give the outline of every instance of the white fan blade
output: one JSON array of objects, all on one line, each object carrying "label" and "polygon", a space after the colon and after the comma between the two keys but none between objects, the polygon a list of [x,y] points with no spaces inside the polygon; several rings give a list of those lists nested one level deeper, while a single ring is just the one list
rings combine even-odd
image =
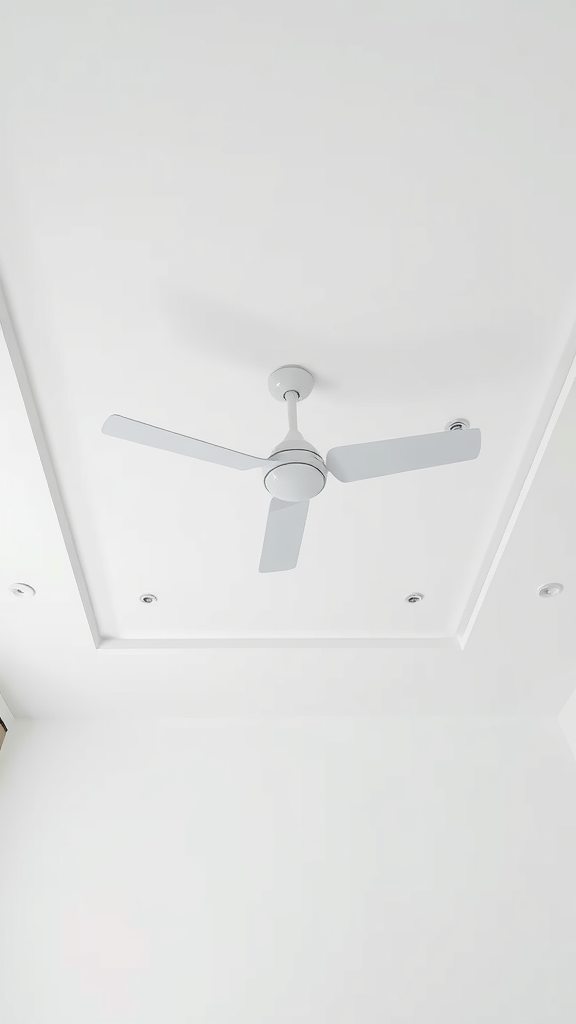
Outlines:
[{"label": "white fan blade", "polygon": [[326,463],[328,469],[339,481],[348,482],[472,460],[479,455],[481,444],[481,433],[478,428],[457,430],[446,430],[441,432],[337,447],[328,452]]},{"label": "white fan blade", "polygon": [[261,573],[289,570],[295,567],[297,563],[307,516],[309,504],[308,500],[296,503],[285,502],[273,497],[270,504],[259,569]]},{"label": "white fan blade", "polygon": [[104,434],[175,453],[240,470],[245,470],[261,467],[273,461],[251,456],[141,422],[118,415],[112,415],[105,422],[102,428]]}]

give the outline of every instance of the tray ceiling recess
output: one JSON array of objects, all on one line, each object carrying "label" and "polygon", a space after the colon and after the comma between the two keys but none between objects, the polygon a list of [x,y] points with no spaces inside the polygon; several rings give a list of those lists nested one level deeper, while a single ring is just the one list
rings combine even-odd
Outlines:
[{"label": "tray ceiling recess", "polygon": [[[452,635],[437,636],[419,632],[417,625],[409,635],[395,635],[386,631],[368,636],[355,633],[337,635],[273,634],[229,635],[165,635],[164,629],[154,636],[154,622],[145,624],[149,635],[126,636],[103,632],[95,606],[103,603],[101,595],[95,596],[87,581],[89,574],[85,569],[55,468],[55,461],[49,447],[4,296],[2,296],[0,313],[6,346],[41,461],[95,645],[101,649],[225,647],[464,647],[556,423],[576,376],[576,340],[570,339],[533,427],[529,443],[520,460],[503,504],[496,529],[486,545],[478,572],[466,597],[465,605],[456,630]],[[105,431],[148,445],[149,440],[127,434],[108,420]],[[158,599],[155,593],[138,594],[136,585],[131,598],[145,605],[157,605]],[[462,457],[475,459],[480,445],[475,440]],[[386,541],[373,554],[384,566],[386,559]],[[299,435],[291,409],[288,438]],[[417,591],[418,602],[411,593],[403,600],[408,604],[420,604],[425,596]],[[249,566],[247,558],[242,571],[257,578],[257,565]],[[202,580],[189,580],[189,585],[202,589]],[[233,515],[236,504],[230,490],[230,511]],[[289,575],[297,580],[299,571],[297,566]],[[219,583],[225,591],[228,582],[222,577]],[[410,537],[402,537],[396,543],[409,543]],[[374,500],[366,489],[363,500]],[[162,449],[171,447],[163,443],[156,446]],[[202,492],[198,491],[196,500],[202,500]],[[350,523],[350,534],[354,533],[355,525]],[[280,573],[279,580],[285,579],[288,574]],[[329,514],[329,509],[323,508],[321,514]],[[322,571],[317,562],[314,571]],[[304,441],[307,450],[313,447]]]}]

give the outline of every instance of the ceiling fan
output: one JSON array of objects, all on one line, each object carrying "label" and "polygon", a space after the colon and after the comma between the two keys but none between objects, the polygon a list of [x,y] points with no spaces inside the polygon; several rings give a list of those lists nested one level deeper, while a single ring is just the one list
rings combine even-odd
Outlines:
[{"label": "ceiling fan", "polygon": [[293,569],[297,563],[310,501],[324,489],[328,471],[344,483],[476,459],[480,452],[481,434],[478,428],[468,429],[465,421],[457,421],[443,432],[355,444],[330,449],[324,461],[313,445],[300,434],[297,423],[297,404],[311,394],[314,381],[312,375],[300,366],[289,365],[280,368],[269,376],[268,388],[275,399],[286,402],[289,426],[287,435],[273,450],[268,459],[248,455],[118,415],[109,416],[102,428],[104,434],[239,470],[263,469],[265,488],[272,494],[259,568],[262,573]]}]

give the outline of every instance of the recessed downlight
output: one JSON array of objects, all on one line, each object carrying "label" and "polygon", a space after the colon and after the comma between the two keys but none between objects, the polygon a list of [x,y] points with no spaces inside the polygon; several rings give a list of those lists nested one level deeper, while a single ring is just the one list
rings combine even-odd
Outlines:
[{"label": "recessed downlight", "polygon": [[424,600],[424,594],[418,592],[414,592],[406,596],[405,601],[412,605],[420,603]]},{"label": "recessed downlight", "polygon": [[157,596],[151,593],[145,593],[140,595],[139,600],[143,603],[147,605],[157,602]]},{"label": "recessed downlight", "polygon": [[14,583],[8,588],[12,595],[19,598],[29,598],[35,596],[36,592],[32,586],[21,583]]},{"label": "recessed downlight", "polygon": [[564,588],[562,584],[557,582],[548,583],[538,588],[538,595],[543,598],[547,598],[559,595],[563,590]]},{"label": "recessed downlight", "polygon": [[468,429],[470,428],[470,423],[468,419],[462,418],[458,418],[451,421],[446,425],[445,429],[448,431],[458,431]]}]

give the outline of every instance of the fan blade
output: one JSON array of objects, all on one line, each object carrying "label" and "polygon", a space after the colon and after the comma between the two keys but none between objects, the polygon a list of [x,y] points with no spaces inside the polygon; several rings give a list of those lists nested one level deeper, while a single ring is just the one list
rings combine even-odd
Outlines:
[{"label": "fan blade", "polygon": [[481,433],[478,428],[441,432],[337,447],[328,452],[326,463],[328,469],[339,481],[348,482],[472,460],[479,455],[481,444]]},{"label": "fan blade", "polygon": [[261,573],[289,570],[295,567],[297,563],[307,516],[309,504],[308,500],[296,503],[285,502],[273,497],[270,504],[259,569]]},{"label": "fan blade", "polygon": [[176,433],[119,415],[112,415],[105,422],[102,428],[103,433],[115,437],[239,470],[245,470],[261,467],[273,461],[247,455],[200,440]]}]

